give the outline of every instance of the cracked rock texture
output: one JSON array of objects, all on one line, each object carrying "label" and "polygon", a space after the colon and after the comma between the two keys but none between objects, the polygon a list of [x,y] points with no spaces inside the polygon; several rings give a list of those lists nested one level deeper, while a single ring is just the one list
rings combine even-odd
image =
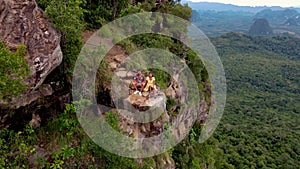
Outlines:
[{"label": "cracked rock texture", "polygon": [[38,7],[35,0],[0,0],[0,40],[7,44],[11,51],[16,50],[17,46],[21,44],[26,45],[29,55],[26,59],[30,69],[30,77],[26,78],[27,91],[18,97],[14,98],[8,102],[0,101],[0,108],[11,108],[15,109],[27,105],[36,100],[42,95],[44,90],[39,89],[41,85],[49,73],[61,63],[63,57],[60,45],[60,41],[61,35],[48,20],[45,16],[44,12]]}]

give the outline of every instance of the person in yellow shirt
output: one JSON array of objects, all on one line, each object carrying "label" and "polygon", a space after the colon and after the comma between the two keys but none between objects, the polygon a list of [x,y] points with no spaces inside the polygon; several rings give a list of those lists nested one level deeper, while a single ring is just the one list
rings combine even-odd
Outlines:
[{"label": "person in yellow shirt", "polygon": [[154,78],[152,72],[150,72],[147,77],[146,79],[144,91],[148,91],[149,92],[149,96],[150,94],[155,88],[155,76]]}]

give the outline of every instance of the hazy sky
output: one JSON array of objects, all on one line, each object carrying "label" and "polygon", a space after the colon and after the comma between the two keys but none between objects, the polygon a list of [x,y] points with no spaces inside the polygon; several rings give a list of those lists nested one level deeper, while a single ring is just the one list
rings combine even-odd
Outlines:
[{"label": "hazy sky", "polygon": [[218,2],[222,3],[238,5],[245,6],[265,6],[263,5],[270,6],[278,6],[287,7],[296,6],[300,7],[300,0],[190,0],[188,1],[199,2]]}]

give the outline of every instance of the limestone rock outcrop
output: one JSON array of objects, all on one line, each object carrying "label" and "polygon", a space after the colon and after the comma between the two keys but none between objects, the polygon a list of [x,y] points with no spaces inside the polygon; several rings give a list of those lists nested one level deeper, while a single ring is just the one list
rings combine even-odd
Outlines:
[{"label": "limestone rock outcrop", "polygon": [[35,0],[0,0],[0,40],[6,44],[7,44],[11,51],[13,51],[21,44],[26,45],[29,54],[27,58],[25,58],[28,63],[30,70],[30,76],[26,80],[27,89],[26,92],[19,96],[8,101],[9,102],[0,101],[0,108],[11,108],[15,109],[29,104],[37,99],[44,94],[48,95],[51,94],[51,89],[47,86],[47,92],[42,89],[38,89],[41,85],[49,73],[61,63],[63,56],[61,50],[60,43],[61,35],[48,20],[42,10],[38,6]]},{"label": "limestone rock outcrop", "polygon": [[268,36],[273,35],[273,30],[270,26],[268,20],[263,18],[259,18],[261,19],[256,19],[254,23],[252,25],[249,31],[249,34],[252,35],[259,35]]},{"label": "limestone rock outcrop", "polygon": [[[124,103],[122,104],[126,105],[129,104],[134,106],[137,109],[141,111],[146,110],[154,106],[159,106],[165,109],[166,99],[163,93],[164,92],[158,91],[154,91],[155,93],[155,95],[151,93],[151,97],[149,99],[149,96],[148,97],[142,96],[144,95],[150,95],[147,93],[149,92],[143,92],[143,95],[141,96],[140,96],[137,94],[133,94],[128,96],[128,98],[124,99]],[[125,106],[128,107],[130,106]]]}]

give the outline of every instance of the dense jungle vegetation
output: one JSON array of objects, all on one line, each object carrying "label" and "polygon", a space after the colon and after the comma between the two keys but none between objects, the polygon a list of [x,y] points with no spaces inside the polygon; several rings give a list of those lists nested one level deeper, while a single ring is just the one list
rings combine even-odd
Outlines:
[{"label": "dense jungle vegetation", "polygon": [[300,39],[288,37],[253,37],[237,33],[230,33],[212,39],[213,44],[215,45],[225,68],[228,90],[226,108],[220,125],[212,139],[218,147],[216,150],[224,153],[216,159],[223,159],[234,168],[299,168],[300,150],[299,138],[300,134],[299,128],[300,122],[300,98],[300,63],[299,50]]}]

